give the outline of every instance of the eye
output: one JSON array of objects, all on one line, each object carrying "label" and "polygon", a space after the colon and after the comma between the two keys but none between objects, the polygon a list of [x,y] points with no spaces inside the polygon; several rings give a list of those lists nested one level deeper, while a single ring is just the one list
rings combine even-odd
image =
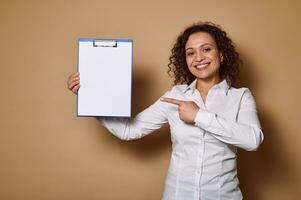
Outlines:
[{"label": "eye", "polygon": [[186,56],[189,57],[193,56],[194,54],[194,52],[192,51],[188,52],[186,52]]},{"label": "eye", "polygon": [[207,52],[211,51],[211,48],[209,47],[205,47],[203,50],[203,52]]}]

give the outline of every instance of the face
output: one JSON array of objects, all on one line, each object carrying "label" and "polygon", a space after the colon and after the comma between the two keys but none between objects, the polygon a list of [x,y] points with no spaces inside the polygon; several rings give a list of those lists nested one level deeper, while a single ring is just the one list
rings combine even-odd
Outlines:
[{"label": "face", "polygon": [[185,46],[186,62],[188,67],[190,71],[197,79],[206,80],[220,80],[219,69],[222,57],[222,56],[218,49],[215,41],[211,35],[205,32],[197,32],[190,35],[187,42]]}]

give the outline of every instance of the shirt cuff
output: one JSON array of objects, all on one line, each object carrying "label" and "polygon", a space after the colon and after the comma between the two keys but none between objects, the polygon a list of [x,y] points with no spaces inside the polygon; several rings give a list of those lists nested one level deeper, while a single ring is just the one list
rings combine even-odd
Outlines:
[{"label": "shirt cuff", "polygon": [[196,126],[203,128],[206,128],[210,126],[213,119],[215,118],[216,114],[203,109],[199,109],[199,110],[194,120]]}]

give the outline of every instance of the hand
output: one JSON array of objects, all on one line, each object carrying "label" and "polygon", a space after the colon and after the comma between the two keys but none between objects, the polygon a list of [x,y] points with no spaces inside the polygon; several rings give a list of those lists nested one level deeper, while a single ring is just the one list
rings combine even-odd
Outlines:
[{"label": "hand", "polygon": [[190,124],[194,123],[194,120],[196,116],[198,111],[199,111],[199,107],[198,106],[195,102],[191,101],[186,101],[170,98],[161,97],[163,98],[159,99],[164,102],[170,103],[174,104],[178,106],[179,115],[181,120],[187,123],[191,123]]},{"label": "hand", "polygon": [[69,90],[73,92],[75,94],[77,94],[78,90],[80,87],[80,82],[79,73],[78,72],[71,74],[68,78],[67,82],[67,86]]}]

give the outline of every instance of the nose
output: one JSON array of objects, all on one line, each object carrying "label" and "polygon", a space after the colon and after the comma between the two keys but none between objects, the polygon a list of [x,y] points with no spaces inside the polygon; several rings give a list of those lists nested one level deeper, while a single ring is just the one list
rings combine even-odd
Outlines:
[{"label": "nose", "polygon": [[196,58],[195,56],[196,61],[202,61],[204,58],[204,56],[200,50],[199,49],[196,53]]}]

